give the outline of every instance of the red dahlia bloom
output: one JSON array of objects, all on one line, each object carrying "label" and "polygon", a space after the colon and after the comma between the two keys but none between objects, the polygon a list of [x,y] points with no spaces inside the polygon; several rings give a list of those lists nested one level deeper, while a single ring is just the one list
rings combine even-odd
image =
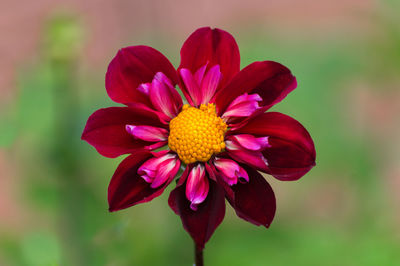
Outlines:
[{"label": "red dahlia bloom", "polygon": [[[181,64],[176,71],[172,65],[159,51],[147,46],[132,46],[121,49],[110,63],[106,76],[106,90],[111,99],[127,106],[105,108],[94,112],[88,119],[82,138],[95,147],[98,152],[104,156],[113,158],[123,154],[130,154],[117,168],[111,180],[108,190],[109,211],[117,211],[140,203],[147,202],[160,195],[176,176],[180,168],[185,168],[169,198],[169,205],[176,214],[180,216],[184,226],[201,250],[225,216],[225,197],[239,217],[254,224],[269,227],[275,214],[275,198],[272,188],[259,172],[264,172],[280,180],[297,180],[309,171],[315,164],[315,149],[312,139],[304,127],[293,118],[277,112],[265,112],[297,87],[296,79],[287,67],[272,61],[255,62],[240,70],[240,57],[238,47],[233,37],[228,33],[219,29],[201,28],[194,32],[185,42],[181,50]],[[176,89],[178,84],[188,103],[183,105],[183,100]]]}]

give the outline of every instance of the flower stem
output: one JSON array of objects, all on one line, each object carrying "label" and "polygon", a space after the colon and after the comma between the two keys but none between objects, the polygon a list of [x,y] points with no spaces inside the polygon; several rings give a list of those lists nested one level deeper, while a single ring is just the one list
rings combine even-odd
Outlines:
[{"label": "flower stem", "polygon": [[203,253],[203,249],[199,247],[195,244],[195,262],[194,266],[204,266]]}]

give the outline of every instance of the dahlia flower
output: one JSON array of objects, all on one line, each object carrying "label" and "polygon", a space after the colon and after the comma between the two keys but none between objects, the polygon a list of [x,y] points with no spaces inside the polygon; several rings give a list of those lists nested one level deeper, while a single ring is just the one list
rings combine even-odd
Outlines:
[{"label": "dahlia flower", "polygon": [[[296,79],[288,68],[276,62],[270,61],[255,62],[240,70],[240,54],[234,38],[228,33],[220,29],[200,28],[190,35],[181,48],[181,63],[177,70],[159,51],[147,46],[133,46],[120,49],[109,65],[106,75],[106,90],[112,100],[126,107],[111,107],[98,110],[89,117],[81,138],[93,146],[101,155],[112,158],[125,154],[130,154],[120,164],[111,179],[108,190],[109,211],[116,211],[141,203],[150,201],[161,194],[183,169],[177,180],[176,188],[170,193],[168,202],[170,207],[181,219],[184,228],[191,236],[200,252],[224,218],[226,198],[239,217],[255,225],[269,227],[274,217],[276,206],[274,192],[260,172],[268,174],[282,181],[297,180],[309,171],[315,164],[316,153],[312,139],[304,127],[293,118],[278,112],[266,112],[297,87]],[[181,94],[176,90],[179,85]]]}]

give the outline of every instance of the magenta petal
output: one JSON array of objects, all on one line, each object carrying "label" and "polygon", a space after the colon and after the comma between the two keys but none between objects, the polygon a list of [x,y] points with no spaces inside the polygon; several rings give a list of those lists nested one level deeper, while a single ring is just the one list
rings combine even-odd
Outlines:
[{"label": "magenta petal", "polygon": [[[176,158],[176,155],[168,153],[166,153],[163,151],[157,153],[153,153],[154,157],[149,159],[141,165],[138,169],[138,174],[145,177],[146,182],[151,183],[156,177],[160,164],[161,164],[165,161],[171,159]],[[165,151],[168,152],[168,150]]]},{"label": "magenta petal", "polygon": [[201,84],[202,81],[204,77],[205,72],[207,68],[207,64],[203,66],[197,70],[194,76],[194,78],[197,83],[197,84]]},{"label": "magenta petal", "polygon": [[209,103],[214,96],[222,77],[220,70],[220,66],[216,65],[212,67],[205,73],[207,65],[205,65],[198,69],[194,75],[193,75],[189,69],[184,68],[180,69],[180,74],[183,81],[184,88],[183,90],[190,103],[195,106],[199,106],[201,104],[205,104]]},{"label": "magenta petal", "polygon": [[191,203],[186,197],[185,188],[185,184],[176,187],[170,194],[168,202],[170,207],[176,214],[180,216],[184,228],[191,236],[195,242],[199,249],[203,249],[205,245],[222,221],[225,215],[225,202],[223,189],[212,180],[209,180],[209,191],[206,199],[202,203],[197,206],[197,210],[195,211],[190,207]]},{"label": "magenta petal", "polygon": [[179,94],[171,82],[163,73],[159,72],[155,76],[149,89],[149,96],[151,101],[153,105],[158,111],[163,112],[167,117],[171,118],[175,117],[178,113],[183,103],[181,98]]},{"label": "magenta petal", "polygon": [[155,113],[139,108],[117,107],[110,107],[97,110],[89,117],[82,135],[82,139],[86,141],[90,144],[95,147],[98,152],[104,156],[113,158],[126,153],[131,153],[140,148],[151,145],[151,142],[136,139],[126,131],[125,126],[128,124],[153,126],[163,128],[167,126],[161,122],[159,118]]},{"label": "magenta petal", "polygon": [[156,127],[148,126],[144,126],[126,125],[126,131],[130,134],[136,138],[146,141],[153,142],[160,141],[164,141],[168,139],[168,131],[165,129]]},{"label": "magenta petal", "polygon": [[221,175],[224,180],[228,185],[232,185],[236,184],[239,178],[242,180],[248,181],[248,176],[246,172],[239,164],[234,161],[230,159],[222,158],[215,158],[213,162],[213,163],[215,167],[221,174]]},{"label": "magenta petal", "polygon": [[207,196],[209,188],[209,183],[205,173],[205,167],[201,164],[199,164],[192,168],[192,169],[189,173],[187,180],[186,187],[186,195],[187,199],[191,202],[190,209],[197,210],[197,205],[203,202]]},{"label": "magenta petal", "polygon": [[245,183],[249,181],[249,177],[247,172],[244,168],[240,167],[239,170],[239,172],[237,174],[238,178],[241,183]]},{"label": "magenta petal", "polygon": [[[240,56],[238,47],[234,38],[228,32],[218,29],[212,29],[208,27],[204,27],[197,30],[188,37],[181,49],[181,62],[179,69],[184,68],[189,69],[192,73],[196,73],[196,71],[205,65],[207,65],[207,69],[219,64],[222,75],[222,79],[219,89],[226,85],[240,69]],[[186,90],[183,87],[182,90]]]},{"label": "magenta petal", "polygon": [[286,97],[286,95],[296,88],[297,84],[296,79],[291,73],[289,69],[279,63],[271,61],[263,61],[261,62],[255,62],[249,65],[240,71],[227,86],[222,89],[217,93],[215,102],[221,115],[224,112],[230,103],[237,97],[245,93],[252,94],[256,93],[263,99],[259,103],[264,111],[273,105],[279,102]]},{"label": "magenta petal", "polygon": [[191,105],[196,106],[198,106],[201,102],[201,92],[199,86],[199,84],[195,78],[192,74],[188,69],[183,68],[179,71],[185,86],[182,86],[182,90],[186,91],[185,92],[185,96]]},{"label": "magenta petal", "polygon": [[144,148],[151,151],[151,150],[155,150],[162,147],[166,146],[168,143],[168,141],[162,141],[158,142],[148,145],[147,144]]},{"label": "magenta petal", "polygon": [[227,118],[228,118],[228,122],[231,122],[229,118],[242,117],[248,117],[252,115],[258,108],[259,110],[259,106],[258,102],[263,100],[261,98],[258,94],[253,94],[249,95],[246,93],[236,98],[228,107],[222,116],[222,117]]},{"label": "magenta petal", "polygon": [[248,134],[240,134],[236,135],[233,135],[231,138],[235,140],[238,144],[244,148],[249,150],[258,151],[267,147],[270,147],[270,144],[268,142],[268,136],[266,137],[261,137],[257,138],[252,135]]},{"label": "magenta petal", "polygon": [[149,95],[149,91],[151,87],[151,83],[142,83],[144,84],[140,84],[137,88],[137,90],[141,92],[146,95]]},{"label": "magenta petal", "polygon": [[222,78],[222,75],[220,71],[220,66],[218,65],[214,65],[216,66],[211,67],[205,76],[201,83],[201,89],[200,87],[201,95],[201,103],[204,104],[208,104],[212,98],[215,94],[217,88]]},{"label": "magenta petal", "polygon": [[276,112],[268,112],[252,118],[243,126],[232,133],[236,134],[240,133],[247,134],[251,134],[257,137],[263,137],[268,136],[269,147],[262,150],[262,154],[266,159],[268,163],[268,169],[259,169],[281,180],[294,180],[298,179],[308,172],[315,164],[316,155],[313,140],[305,128],[296,120],[286,115]]},{"label": "magenta petal", "polygon": [[147,202],[160,195],[168,184],[168,182],[156,189],[151,188],[149,183],[146,182],[138,173],[139,166],[152,156],[149,151],[139,150],[134,153],[122,161],[116,170],[112,178],[108,188],[108,196],[109,210],[114,211],[121,210],[140,203]]},{"label": "magenta petal", "polygon": [[175,154],[175,158],[168,159],[161,163],[158,167],[156,175],[151,185],[152,188],[156,188],[160,186],[166,182],[173,179],[175,177],[179,170],[181,163],[179,159],[178,159]]},{"label": "magenta petal", "polygon": [[267,171],[268,169],[268,163],[266,159],[263,155],[261,151],[255,151],[246,149],[242,147],[237,143],[236,142],[229,139],[225,141],[226,145],[227,154],[232,158],[237,161],[251,166],[259,170]]},{"label": "magenta petal", "polygon": [[271,187],[265,179],[255,170],[249,167],[244,167],[249,175],[249,182],[236,184],[231,187],[227,186],[223,186],[226,191],[226,196],[229,202],[235,210],[237,215],[241,218],[258,226],[261,225],[268,228],[270,225],[274,217],[276,208],[276,203],[274,193]]},{"label": "magenta petal", "polygon": [[150,104],[148,97],[138,89],[138,86],[144,83],[150,83],[157,72],[162,72],[170,79],[173,85],[177,85],[178,79],[176,71],[167,58],[158,51],[148,46],[133,46],[120,49],[109,65],[106,75],[106,87],[108,95],[113,101],[124,104],[133,103],[142,103],[146,105]]}]

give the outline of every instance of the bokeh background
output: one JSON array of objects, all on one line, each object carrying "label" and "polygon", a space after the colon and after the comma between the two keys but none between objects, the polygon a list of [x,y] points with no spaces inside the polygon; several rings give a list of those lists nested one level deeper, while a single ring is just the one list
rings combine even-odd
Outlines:
[{"label": "bokeh background", "polygon": [[164,265],[193,265],[193,249],[191,239],[183,229],[179,218],[167,206],[167,197],[173,185],[160,197],[149,203],[111,214],[107,210],[106,192],[109,180],[121,159],[104,159],[88,144],[79,139],[88,116],[98,108],[115,105],[107,96],[104,86],[104,76],[108,64],[120,47],[141,44],[150,45],[164,53],[176,67],[179,63],[179,50],[186,37],[199,26],[210,26],[225,29],[235,36],[241,51],[242,67],[256,60],[275,60],[289,67],[296,76],[299,86],[284,101],[273,108],[297,119],[307,128],[315,141],[317,152],[317,166],[297,182],[280,182],[266,176],[276,192],[277,213],[270,229],[256,227],[237,218],[229,207],[224,221],[206,246],[205,255],[206,265],[400,265],[400,16],[400,2],[396,0],[342,0],[332,1],[246,0],[199,1],[185,0],[105,0],[67,1],[51,0],[21,1],[0,0],[0,223],[0,265],[81,265],[85,266]]}]

